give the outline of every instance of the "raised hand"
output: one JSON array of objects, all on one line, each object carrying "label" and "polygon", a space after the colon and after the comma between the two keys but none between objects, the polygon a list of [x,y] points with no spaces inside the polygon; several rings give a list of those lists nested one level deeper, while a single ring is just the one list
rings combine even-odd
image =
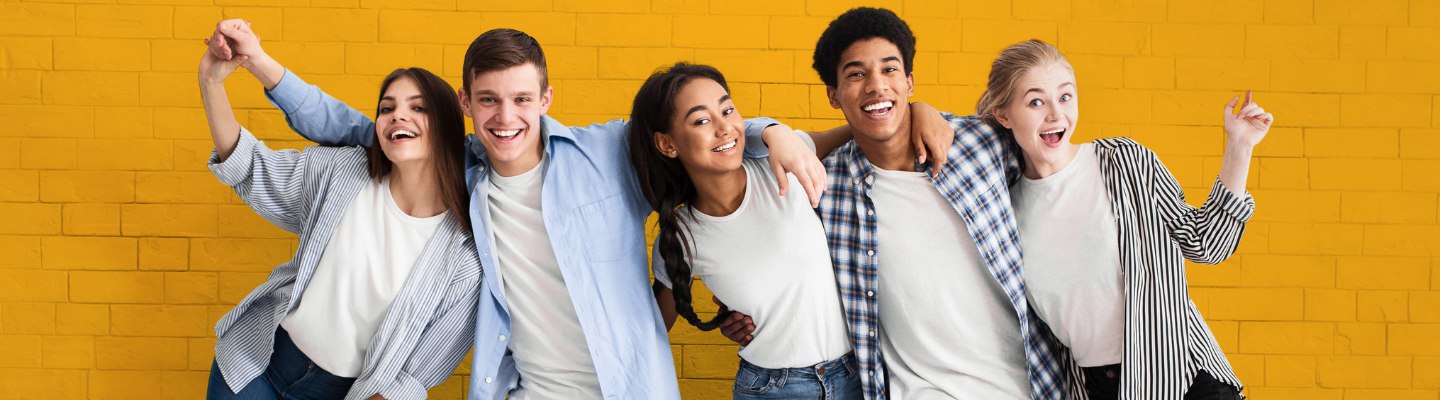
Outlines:
[{"label": "raised hand", "polygon": [[243,63],[249,60],[249,56],[242,55],[228,59],[223,59],[219,57],[212,52],[207,50],[203,55],[199,67],[198,75],[202,86],[211,85],[219,85]]},{"label": "raised hand", "polygon": [[1269,113],[1252,101],[1254,91],[1247,91],[1244,102],[1237,113],[1235,108],[1240,96],[1235,97],[1226,104],[1224,110],[1224,124],[1227,140],[1227,146],[1234,145],[1254,147],[1265,137],[1275,118]]},{"label": "raised hand", "polygon": [[215,30],[211,37],[205,40],[211,53],[223,60],[229,60],[236,55],[244,55],[255,56],[263,53],[260,44],[260,37],[250,29],[251,22],[240,19],[231,19],[218,22]]}]

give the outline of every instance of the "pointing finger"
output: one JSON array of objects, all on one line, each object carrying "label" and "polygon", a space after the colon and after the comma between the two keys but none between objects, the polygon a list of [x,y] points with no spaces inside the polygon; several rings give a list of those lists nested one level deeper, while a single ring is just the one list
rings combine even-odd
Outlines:
[{"label": "pointing finger", "polygon": [[1230,100],[1224,107],[1225,112],[1227,116],[1234,114],[1234,108],[1237,103],[1239,99],[1239,96],[1236,96]]}]

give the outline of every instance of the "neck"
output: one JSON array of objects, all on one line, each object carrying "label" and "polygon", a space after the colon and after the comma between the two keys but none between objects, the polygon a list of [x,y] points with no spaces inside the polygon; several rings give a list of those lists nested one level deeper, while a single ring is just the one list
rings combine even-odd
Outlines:
[{"label": "neck", "polygon": [[390,174],[390,194],[401,211],[413,217],[422,218],[431,217],[443,213],[446,209],[441,197],[440,184],[436,178],[433,166],[429,161],[417,162],[402,164],[394,164]]},{"label": "neck", "polygon": [[696,210],[707,215],[717,217],[730,215],[736,211],[743,202],[747,180],[746,170],[742,167],[731,171],[715,174],[699,174],[691,173],[690,178],[696,186],[697,195],[691,206]]},{"label": "neck", "polygon": [[1065,150],[1060,159],[1052,162],[1040,162],[1036,157],[1032,157],[1026,154],[1026,170],[1023,172],[1025,177],[1032,180],[1041,179],[1051,176],[1063,169],[1077,156],[1080,146],[1068,143],[1066,143]]},{"label": "neck", "polygon": [[911,140],[920,140],[912,133],[909,115],[907,106],[905,112],[896,115],[902,122],[897,131],[886,140],[877,140],[864,133],[856,134],[854,139],[861,150],[872,165],[885,170],[912,172],[916,171],[914,165],[917,160],[917,155]]},{"label": "neck", "polygon": [[502,161],[492,160],[492,166],[497,174],[503,177],[513,177],[531,171],[539,164],[543,157],[543,143],[514,160],[506,161]]}]

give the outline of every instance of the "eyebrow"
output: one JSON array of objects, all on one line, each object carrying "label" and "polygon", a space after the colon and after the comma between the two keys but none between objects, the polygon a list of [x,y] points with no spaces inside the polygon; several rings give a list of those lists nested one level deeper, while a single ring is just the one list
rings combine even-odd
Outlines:
[{"label": "eyebrow", "polygon": [[[693,107],[688,110],[685,114],[687,116],[695,112],[708,109],[708,106],[701,104],[703,105],[698,105]],[[722,103],[727,100],[731,100],[731,96],[728,94],[724,94],[726,95],[721,96],[717,103]]]},{"label": "eyebrow", "polygon": [[[423,99],[423,96],[418,94],[410,97],[407,100]],[[381,100],[388,100],[393,101],[396,99],[392,96],[390,96],[386,95],[388,96],[383,96]]]},{"label": "eyebrow", "polygon": [[[484,89],[478,89],[474,91],[473,90],[472,95],[478,95],[482,94],[491,95],[498,95],[498,93],[492,90]],[[536,92],[527,91],[523,91],[513,94],[516,96],[534,96]]]},{"label": "eyebrow", "polygon": [[[1044,93],[1044,90],[1041,88],[1030,88],[1024,93],[1028,94],[1032,92],[1037,92]],[[1068,85],[1073,87],[1075,83],[1071,82],[1065,82],[1058,86],[1057,88],[1062,88]]]}]

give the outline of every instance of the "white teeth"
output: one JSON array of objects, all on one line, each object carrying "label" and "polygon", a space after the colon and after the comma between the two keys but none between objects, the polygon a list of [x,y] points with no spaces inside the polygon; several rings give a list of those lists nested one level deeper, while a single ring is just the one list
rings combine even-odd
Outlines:
[{"label": "white teeth", "polygon": [[1041,134],[1055,134],[1062,133],[1066,130],[1063,128],[1057,128],[1047,131],[1041,132]]},{"label": "white teeth", "polygon": [[716,152],[720,152],[727,151],[734,148],[737,142],[733,140],[725,145],[716,148],[711,151]]},{"label": "white teeth", "polygon": [[404,138],[414,138],[419,136],[413,132],[401,129],[396,131],[391,134],[391,139],[396,140]]},{"label": "white teeth", "polygon": [[893,102],[887,101],[882,102],[870,105],[863,108],[863,111],[872,111],[885,108],[889,108],[893,106]]},{"label": "white teeth", "polygon": [[495,135],[501,137],[510,137],[516,135],[522,130],[516,129],[514,130],[490,130]]}]

